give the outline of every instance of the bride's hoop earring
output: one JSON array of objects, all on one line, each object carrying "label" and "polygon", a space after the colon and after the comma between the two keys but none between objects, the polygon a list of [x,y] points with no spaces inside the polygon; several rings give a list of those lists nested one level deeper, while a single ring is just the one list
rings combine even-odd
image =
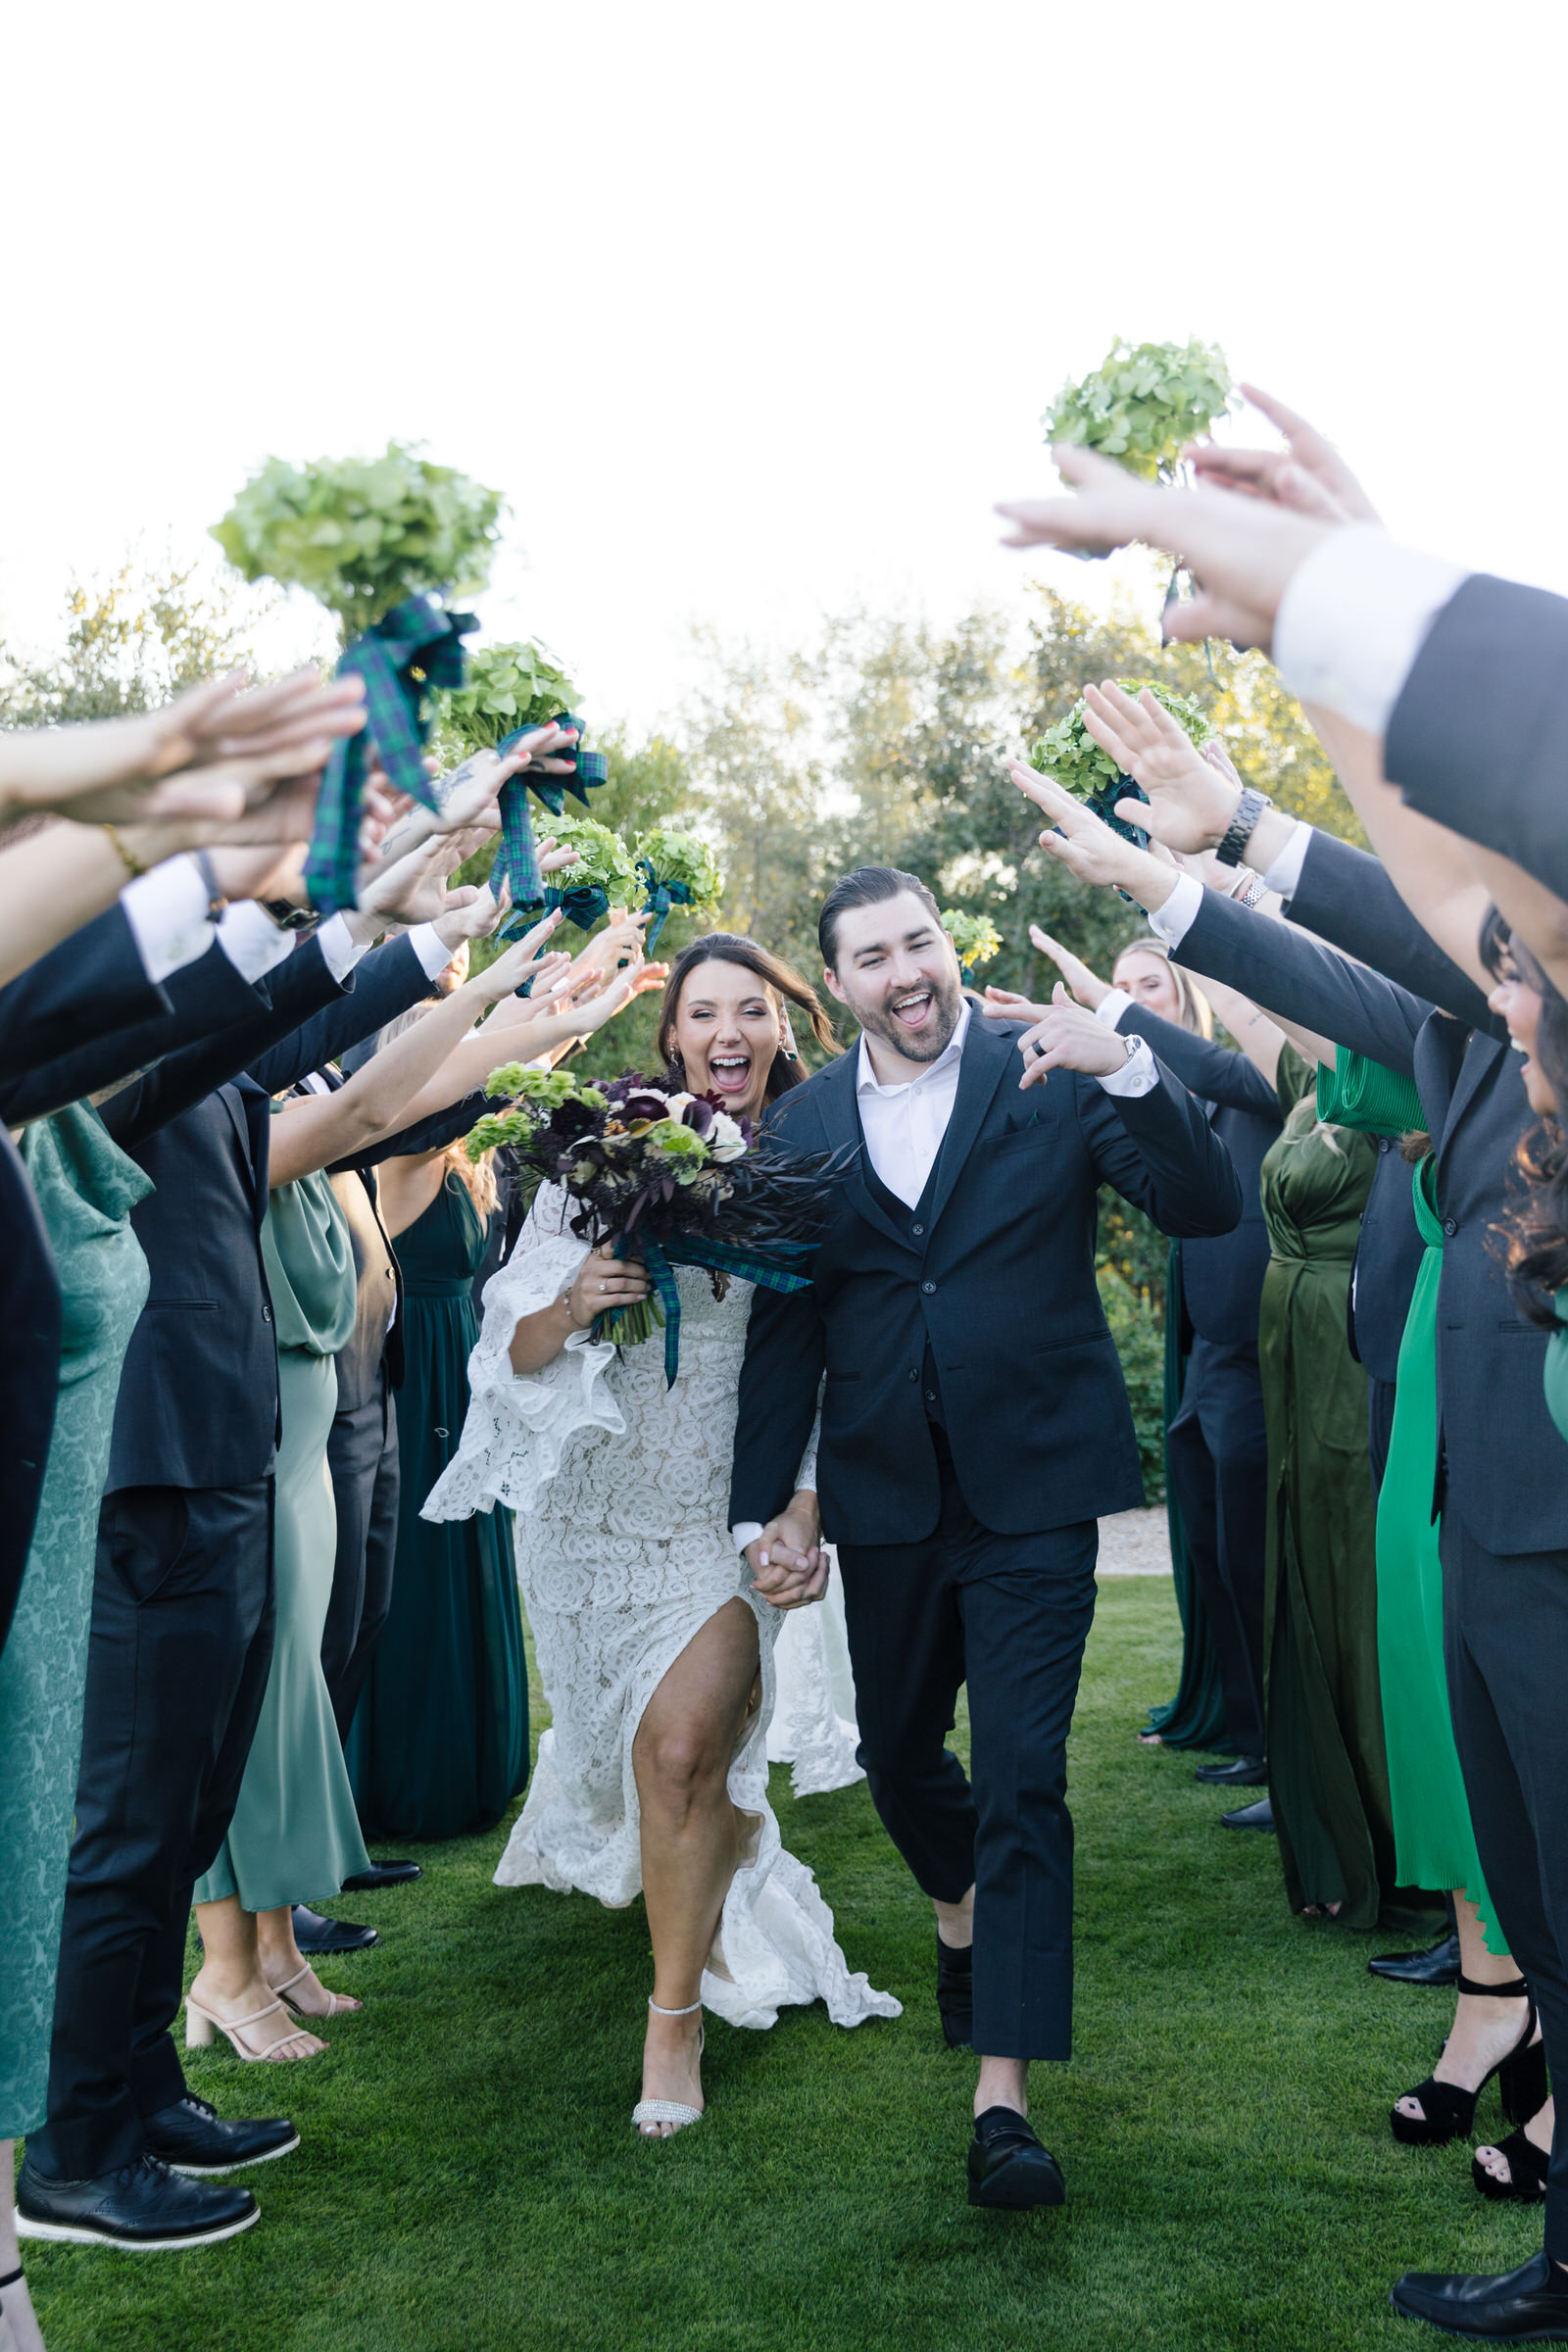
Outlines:
[{"label": "bride's hoop earring", "polygon": [[789,1014],[786,1009],[781,1015],[781,1033],[779,1050],[788,1060],[799,1061],[799,1053]]}]

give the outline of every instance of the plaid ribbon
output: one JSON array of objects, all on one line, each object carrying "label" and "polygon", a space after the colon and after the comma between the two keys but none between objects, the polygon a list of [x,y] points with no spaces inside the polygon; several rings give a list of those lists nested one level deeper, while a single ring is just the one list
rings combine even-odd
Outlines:
[{"label": "plaid ribbon", "polygon": [[476,615],[441,612],[423,595],[407,598],[347,646],[336,665],[337,674],[358,673],[365,681],[367,719],[363,731],[335,742],[323,778],[305,876],[308,897],[324,915],[354,905],[362,794],[371,741],[392,786],[432,809],[438,805],[423,765],[423,746],[427,729],[422,701],[427,688],[462,685],[466,660],[461,638],[478,627]]},{"label": "plaid ribbon", "polygon": [[651,958],[669,914],[674,905],[689,906],[693,902],[689,885],[673,880],[660,881],[650,858],[641,858],[636,860],[636,870],[644,879],[647,891],[644,909],[653,915],[644,937],[644,955]]},{"label": "plaid ribbon", "polygon": [[[498,893],[502,879],[510,881],[514,906],[520,909],[566,903],[543,890],[528,803],[530,788],[555,817],[563,815],[568,791],[588,810],[591,791],[609,780],[606,755],[582,750],[583,721],[573,713],[562,712],[549,723],[577,732],[578,744],[552,757],[570,758],[573,772],[564,778],[529,768],[504,783],[499,800],[503,833],[489,886]],[[533,725],[513,730],[496,747],[503,758],[526,733],[536,731]],[[609,909],[607,897],[594,916],[580,926],[586,929]],[[580,916],[567,906],[568,919],[580,922]]]},{"label": "plaid ribbon", "polygon": [[[672,1387],[678,1374],[681,1308],[672,1267],[677,1264],[690,1264],[736,1275],[761,1288],[788,1294],[809,1287],[810,1278],[749,1252],[742,1247],[686,1236],[662,1244],[649,1239],[622,1236],[614,1248],[617,1257],[627,1254],[629,1243],[646,1266],[663,1312],[665,1389]],[[813,1245],[805,1243],[773,1244],[771,1257],[799,1259],[808,1255]],[[599,1340],[610,1317],[596,1317],[591,1336]]]}]

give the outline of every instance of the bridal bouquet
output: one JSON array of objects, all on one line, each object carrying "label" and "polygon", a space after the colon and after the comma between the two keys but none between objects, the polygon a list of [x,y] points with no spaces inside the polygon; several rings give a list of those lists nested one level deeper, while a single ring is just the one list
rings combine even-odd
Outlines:
[{"label": "bridal bouquet", "polygon": [[543,725],[556,724],[576,733],[576,746],[561,746],[549,756],[550,767],[532,766],[507,780],[500,793],[502,839],[491,880],[493,890],[506,880],[515,908],[540,904],[543,883],[535,849],[528,796],[531,791],[558,820],[562,818],[568,793],[588,811],[591,792],[608,782],[607,756],[583,747],[584,722],[576,713],[577,690],[554,657],[535,640],[480,647],[469,656],[466,679],[435,698],[437,745],[445,758],[465,758],[480,749],[508,753],[521,736]]},{"label": "bridal bouquet", "polygon": [[[1142,849],[1148,846],[1148,833],[1115,814],[1117,801],[1147,801],[1148,795],[1117,767],[1114,760],[1086,729],[1084,699],[1080,698],[1066,717],[1049,728],[1029,753],[1029,764],[1038,772],[1047,773],[1110,827]],[[1196,746],[1204,743],[1214,730],[1197,701],[1150,681],[1147,688],[1179,724]],[[1144,681],[1118,680],[1123,691],[1134,698],[1147,689]]]},{"label": "bridal bouquet", "polygon": [[1068,381],[1044,420],[1049,441],[1082,446],[1111,458],[1146,479],[1175,480],[1184,445],[1206,432],[1230,405],[1232,382],[1222,350],[1194,339],[1186,345],[1146,343],[1133,347],[1118,339],[1101,368],[1077,382]]},{"label": "bridal bouquet", "polygon": [[653,1287],[645,1301],[596,1317],[590,1337],[632,1346],[663,1329],[665,1383],[672,1386],[679,1366],[680,1304],[672,1268],[682,1263],[707,1268],[721,1299],[733,1275],[781,1293],[809,1287],[802,1266],[824,1236],[848,1156],[799,1153],[754,1133],[750,1121],[732,1117],[714,1097],[673,1091],[631,1071],[604,1083],[579,1083],[566,1073],[509,1063],[491,1073],[484,1092],[511,1100],[509,1108],[481,1117],[467,1138],[466,1151],[475,1159],[492,1147],[510,1146],[520,1169],[561,1186],[574,1205],[569,1227],[578,1239],[643,1259]]}]

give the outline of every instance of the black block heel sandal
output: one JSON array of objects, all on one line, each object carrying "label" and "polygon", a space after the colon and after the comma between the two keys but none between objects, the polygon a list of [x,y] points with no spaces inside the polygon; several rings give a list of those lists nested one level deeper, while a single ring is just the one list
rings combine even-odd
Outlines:
[{"label": "black block heel sandal", "polygon": [[[1472,1982],[1460,1972],[1457,1988],[1462,1995],[1498,1998],[1526,1998],[1528,2005],[1524,2026],[1514,2048],[1491,2068],[1474,2091],[1430,2077],[1404,2095],[1421,2100],[1422,2117],[1408,2117],[1394,2107],[1389,2118],[1395,2138],[1407,2145],[1443,2145],[1471,2132],[1479,2097],[1489,2082],[1497,2076],[1506,2120],[1522,2124],[1544,2104],[1546,2093],[1544,2056],[1541,2045],[1532,2043],[1538,2021],[1535,2003],[1522,1977],[1496,1985]],[[1539,2092],[1532,2093],[1531,2083],[1539,2079]]]},{"label": "black block heel sandal", "polygon": [[1520,2127],[1497,2143],[1497,2152],[1507,2158],[1510,2178],[1505,2181],[1498,2180],[1481,2164],[1479,2153],[1472,2157],[1472,2176],[1475,2187],[1487,2198],[1496,2201],[1510,2200],[1528,2204],[1543,2200],[1545,2194],[1550,2153],[1537,2149]]}]

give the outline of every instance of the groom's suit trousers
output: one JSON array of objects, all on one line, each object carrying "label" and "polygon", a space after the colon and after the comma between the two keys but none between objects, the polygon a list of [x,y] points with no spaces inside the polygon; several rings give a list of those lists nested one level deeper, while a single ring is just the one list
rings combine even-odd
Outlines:
[{"label": "groom's suit trousers", "polygon": [[[1031,1535],[1002,1536],[981,1526],[962,1499],[942,1430],[932,1425],[942,1481],[941,1516],[934,1532],[918,1544],[839,1546],[860,1736],[859,1754],[880,1818],[925,1893],[956,1902],[974,1885],[974,2048],[984,2055],[1065,2060],[1071,2053],[1073,1828],[1066,1804],[1066,1743],[1094,1604],[1099,1523],[1092,1520]],[[960,1686],[967,1684],[972,1780],[946,1744]]]}]

